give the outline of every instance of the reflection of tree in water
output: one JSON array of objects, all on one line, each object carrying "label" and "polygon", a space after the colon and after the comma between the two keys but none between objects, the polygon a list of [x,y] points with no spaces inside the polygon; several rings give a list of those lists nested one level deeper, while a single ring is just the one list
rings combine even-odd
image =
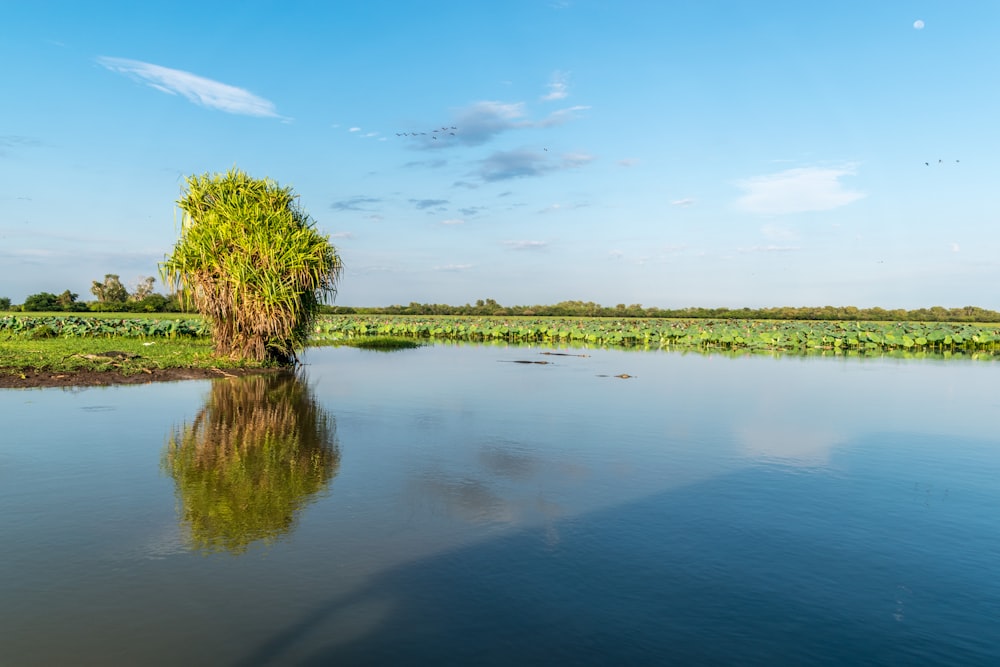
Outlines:
[{"label": "reflection of tree in water", "polygon": [[176,428],[170,436],[162,458],[162,469],[174,478],[183,523],[187,525],[195,548],[210,552],[226,550],[240,554],[254,541],[274,542],[292,528],[296,512],[326,488],[340,466],[334,419],[313,399],[306,383],[289,373],[213,382],[209,398],[192,423]]}]

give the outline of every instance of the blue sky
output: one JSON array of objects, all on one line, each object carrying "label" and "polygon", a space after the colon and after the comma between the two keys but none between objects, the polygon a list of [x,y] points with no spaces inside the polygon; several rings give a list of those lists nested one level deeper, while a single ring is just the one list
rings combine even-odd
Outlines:
[{"label": "blue sky", "polygon": [[411,301],[460,304],[490,297],[506,305],[578,300],[664,307],[857,305],[896,308],[975,305],[1000,310],[1000,165],[999,4],[993,0],[812,2],[527,0],[402,2],[37,2],[3,2],[0,41],[0,294],[18,303],[29,293],[73,291],[90,300],[90,283],[114,272],[128,285],[152,274],[178,238],[177,201],[186,175],[238,168],[295,188],[301,203],[338,248],[346,267],[336,302],[342,305],[386,305]]}]

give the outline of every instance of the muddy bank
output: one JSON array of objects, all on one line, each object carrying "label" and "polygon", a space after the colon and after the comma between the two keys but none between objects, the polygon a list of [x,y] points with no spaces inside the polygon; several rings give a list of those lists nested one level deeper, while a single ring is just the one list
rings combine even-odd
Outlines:
[{"label": "muddy bank", "polygon": [[117,371],[102,371],[84,370],[69,372],[53,372],[41,370],[0,368],[0,389],[11,388],[80,387],[145,384],[153,382],[162,382],[232,377],[283,372],[280,368],[179,368],[153,369],[135,374],[125,375]]}]

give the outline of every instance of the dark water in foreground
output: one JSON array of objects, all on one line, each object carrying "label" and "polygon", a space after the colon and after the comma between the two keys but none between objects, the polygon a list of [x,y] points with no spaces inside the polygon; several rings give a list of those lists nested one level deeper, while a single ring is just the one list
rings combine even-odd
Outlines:
[{"label": "dark water in foreground", "polygon": [[588,358],[540,355],[540,349],[438,346],[389,354],[343,349],[309,350],[306,380],[196,382],[102,389],[0,390],[0,665],[660,664],[727,665],[1000,665],[1000,405],[996,363],[745,358],[597,350]]}]

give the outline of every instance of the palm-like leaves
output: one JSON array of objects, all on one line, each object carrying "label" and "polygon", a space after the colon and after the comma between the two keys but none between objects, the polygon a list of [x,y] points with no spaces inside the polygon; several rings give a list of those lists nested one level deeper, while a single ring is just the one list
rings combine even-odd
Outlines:
[{"label": "palm-like leaves", "polygon": [[235,168],[224,174],[193,176],[186,180],[186,191],[178,202],[183,214],[181,236],[172,253],[160,266],[165,283],[180,289],[211,322],[217,354],[259,360],[273,359],[287,364],[303,344],[323,298],[334,295],[343,264],[328,236],[317,233],[314,221],[297,204],[293,191],[268,179],[256,179]]}]

